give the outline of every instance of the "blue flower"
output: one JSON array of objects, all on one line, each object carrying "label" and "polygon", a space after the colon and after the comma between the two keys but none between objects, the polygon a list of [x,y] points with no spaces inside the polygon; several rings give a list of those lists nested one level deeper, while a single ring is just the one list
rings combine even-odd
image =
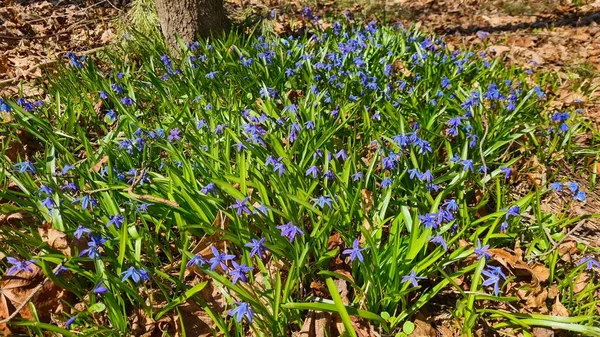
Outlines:
[{"label": "blue flower", "polygon": [[84,62],[88,59],[85,57],[79,57],[72,52],[68,52],[64,55],[70,60],[70,65],[77,68],[83,68],[83,62]]},{"label": "blue flower", "polygon": [[111,122],[117,120],[118,115],[117,114],[114,110],[110,109],[106,111],[106,115],[105,115]]},{"label": "blue flower", "polygon": [[579,191],[574,195],[573,200],[581,202],[585,202],[586,200],[586,196],[584,191]]},{"label": "blue flower", "polygon": [[458,210],[459,208],[459,206],[455,199],[448,199],[450,200],[446,200],[443,205],[446,209],[446,210],[450,212],[454,212]]},{"label": "blue flower", "polygon": [[381,184],[381,188],[384,189],[385,189],[393,184],[392,178],[386,177],[382,180]]},{"label": "blue flower", "polygon": [[89,258],[94,259],[100,258],[100,253],[99,248],[103,247],[103,245],[107,240],[108,242],[108,238],[102,238],[100,235],[96,236],[92,235],[90,236],[90,240],[88,243],[88,248],[81,251],[79,255],[81,257],[87,254]]},{"label": "blue flower", "polygon": [[506,217],[507,219],[511,217],[516,217],[520,216],[520,207],[517,205],[515,205],[507,210]]},{"label": "blue flower", "polygon": [[124,221],[124,219],[123,215],[119,214],[117,215],[113,215],[109,216],[109,220],[106,225],[108,228],[110,225],[114,225],[116,228],[120,228]]},{"label": "blue flower", "polygon": [[433,176],[430,170],[429,169],[422,174],[421,175],[419,180],[429,182],[433,180]]},{"label": "blue flower", "polygon": [[416,276],[416,274],[415,270],[413,270],[407,275],[402,277],[402,281],[403,283],[410,282],[414,288],[418,286],[418,281],[426,279],[426,277],[422,277]]},{"label": "blue flower", "polygon": [[299,235],[304,235],[304,233],[299,227],[295,226],[292,222],[288,222],[288,223],[276,227],[276,228],[281,230],[281,236],[286,237],[288,238],[290,242],[294,242],[296,236]]},{"label": "blue flower", "polygon": [[594,268],[600,268],[600,263],[598,260],[591,256],[588,256],[581,259],[577,262],[577,265],[580,265],[585,264],[586,266],[586,270],[592,271]]},{"label": "blue flower", "polygon": [[249,199],[249,197],[246,197],[240,201],[238,198],[234,204],[229,206],[228,208],[232,208],[236,210],[236,212],[237,216],[241,216],[243,213],[250,214],[252,213],[249,208],[247,204],[247,202]]},{"label": "blue flower", "polygon": [[319,169],[317,168],[318,167],[314,165],[310,167],[307,170],[305,175],[308,176],[310,175],[311,176],[314,178],[316,178],[317,177],[319,173]]},{"label": "blue flower", "polygon": [[234,303],[238,306],[229,311],[228,315],[235,318],[236,322],[241,322],[245,315],[247,318],[249,323],[252,323],[253,319],[253,311],[249,304],[245,302],[236,302]]},{"label": "blue flower", "polygon": [[250,258],[251,257],[255,256],[262,257],[266,248],[264,245],[266,238],[262,238],[259,240],[252,238],[250,243],[245,244],[245,247],[251,248],[250,254]]},{"label": "blue flower", "polygon": [[501,225],[500,230],[501,233],[505,233],[508,228],[508,224],[509,225],[507,221],[503,221]]},{"label": "blue flower", "polygon": [[74,323],[78,316],[79,315],[75,315],[71,317],[65,322],[65,326],[68,330],[73,323]]},{"label": "blue flower", "polygon": [[218,267],[220,266],[223,271],[226,271],[228,268],[226,264],[226,262],[235,258],[235,255],[228,254],[224,253],[220,253],[214,246],[211,246],[211,250],[214,256],[210,259],[209,258],[209,262],[211,265],[210,270],[213,271]]},{"label": "blue flower", "polygon": [[352,175],[352,177],[353,181],[355,182],[361,180],[362,180],[362,172],[358,172]]},{"label": "blue flower", "polygon": [[23,173],[28,172],[34,174],[37,172],[31,162],[27,161],[24,162],[21,162],[14,164],[14,171],[16,171],[20,173]]},{"label": "blue flower", "polygon": [[490,246],[488,245],[481,246],[481,243],[479,239],[478,238],[477,246],[474,250],[474,252],[480,260],[483,256],[487,261],[487,259],[491,258],[491,254],[488,251],[488,250]]},{"label": "blue flower", "polygon": [[148,207],[152,204],[146,203],[140,203],[137,207],[134,213],[136,214],[142,212],[146,212],[148,211]]},{"label": "blue flower", "polygon": [[167,138],[169,142],[180,141],[181,139],[180,130],[177,128],[175,128],[170,130],[169,135]]},{"label": "blue flower", "polygon": [[483,275],[488,277],[488,279],[484,281],[482,285],[484,286],[488,286],[493,285],[494,287],[494,292],[495,296],[499,296],[499,286],[501,279],[506,279],[506,275],[502,272],[502,267],[488,266],[488,270],[483,270],[482,273]]},{"label": "blue flower", "polygon": [[422,175],[418,170],[418,169],[413,168],[408,170],[409,176],[410,179],[414,179],[415,177],[420,180],[422,180]]},{"label": "blue flower", "polygon": [[232,261],[232,270],[229,271],[229,275],[233,276],[232,277],[232,284],[236,284],[239,279],[243,282],[247,282],[246,274],[254,269],[251,267],[246,266],[245,264],[241,264],[241,265],[234,261]]},{"label": "blue flower", "polygon": [[108,99],[109,97],[107,92],[106,91],[102,91],[99,93],[99,97],[104,100]]},{"label": "blue flower", "polygon": [[474,171],[473,166],[473,161],[470,159],[460,160],[460,164],[463,165],[463,171],[465,171],[469,170],[472,172]]},{"label": "blue flower", "polygon": [[335,179],[335,173],[331,170],[328,171],[323,174],[323,177],[329,180],[331,180]]},{"label": "blue flower", "polygon": [[352,248],[350,249],[345,249],[342,253],[342,254],[347,255],[349,255],[352,262],[357,258],[360,262],[364,262],[364,258],[361,252],[368,248],[367,247],[363,248],[360,247],[360,243],[358,239],[353,240]]},{"label": "blue flower", "polygon": [[122,277],[121,282],[125,282],[130,279],[135,283],[137,284],[141,281],[146,281],[150,280],[150,277],[146,270],[143,268],[136,269],[135,267],[131,266],[125,271],[121,273]]},{"label": "blue flower", "polygon": [[345,161],[348,157],[348,156],[344,149],[343,149],[338,152],[337,152],[335,156],[337,160],[341,158],[342,161]]},{"label": "blue flower", "polygon": [[88,195],[84,195],[83,197],[77,198],[72,201],[72,204],[81,203],[81,209],[83,210],[87,210],[89,206],[93,211],[93,208],[97,206],[97,202],[96,199],[92,198]]},{"label": "blue flower", "polygon": [[397,159],[397,155],[394,153],[390,153],[388,156],[383,158],[382,161],[382,162],[384,169],[391,170],[395,169],[396,167]]},{"label": "blue flower", "polygon": [[317,198],[313,198],[311,201],[313,202],[313,208],[318,205],[321,207],[319,208],[324,208],[325,205],[329,206],[329,208],[332,208],[332,205],[333,199],[327,195],[324,195]]},{"label": "blue flower", "polygon": [[75,231],[73,235],[75,238],[80,239],[85,234],[89,234],[92,232],[91,229],[88,228],[81,225],[79,225],[77,229]]},{"label": "blue flower", "polygon": [[579,186],[577,182],[567,182],[566,185],[569,190],[574,194],[578,192],[579,188]]},{"label": "blue flower", "polygon": [[132,106],[136,103],[135,102],[132,98],[128,97],[123,97],[121,100],[122,104],[126,106]]},{"label": "blue flower", "polygon": [[189,268],[193,267],[194,266],[200,267],[205,264],[207,264],[207,261],[201,255],[197,254],[196,254],[187,262],[186,266]]},{"label": "blue flower", "polygon": [[104,282],[103,280],[96,284],[96,285],[93,290],[93,293],[96,294],[103,294],[109,291],[108,290],[108,289],[105,285],[104,287]]},{"label": "blue flower", "polygon": [[48,198],[43,199],[41,203],[42,207],[44,207],[48,209],[49,213],[56,205],[54,201],[51,197],[46,197]]},{"label": "blue flower", "polygon": [[206,195],[212,192],[215,197],[216,195],[216,188],[214,184],[215,183],[209,183],[200,190],[201,193]]},{"label": "blue flower", "polygon": [[563,186],[562,183],[558,182],[554,182],[550,184],[550,188],[556,192],[561,192],[563,190]]},{"label": "blue flower", "polygon": [[446,251],[448,247],[446,242],[441,235],[436,235],[430,239],[430,242],[435,243],[442,246],[445,251]]},{"label": "blue flower", "polygon": [[34,271],[30,266],[34,264],[37,261],[33,260],[19,260],[15,258],[11,257],[7,257],[7,262],[8,262],[13,265],[12,267],[8,269],[7,274],[8,275],[13,275],[17,273],[27,271],[31,273],[35,272]]},{"label": "blue flower", "polygon": [[501,166],[498,168],[500,169],[500,173],[504,174],[504,178],[507,179],[509,178],[512,172],[512,171],[509,167]]}]

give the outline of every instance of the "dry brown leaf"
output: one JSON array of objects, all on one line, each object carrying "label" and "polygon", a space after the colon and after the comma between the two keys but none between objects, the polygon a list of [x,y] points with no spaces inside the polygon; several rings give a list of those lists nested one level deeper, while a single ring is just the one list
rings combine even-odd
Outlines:
[{"label": "dry brown leaf", "polygon": [[38,231],[43,242],[49,243],[47,244],[54,249],[61,251],[64,255],[70,257],[72,253],[71,248],[69,245],[69,240],[66,234],[62,232],[52,228],[48,228],[40,227]]},{"label": "dry brown leaf", "polygon": [[532,330],[533,336],[536,337],[554,337],[554,331],[551,329],[540,327],[534,327]]},{"label": "dry brown leaf", "polygon": [[558,295],[556,298],[556,300],[552,307],[552,315],[557,316],[565,317],[569,317],[569,313],[565,306],[560,302],[560,299]]},{"label": "dry brown leaf", "polygon": [[534,277],[536,282],[545,282],[549,276],[549,272],[548,268],[540,264],[536,264],[533,269],[523,261],[516,256],[503,249],[498,248],[495,248],[487,250],[492,256],[493,259],[500,263],[505,267],[512,270],[516,274],[528,274]]},{"label": "dry brown leaf", "polygon": [[[39,320],[43,322],[50,322],[52,316],[57,314],[65,310],[64,304],[69,298],[68,293],[48,279],[39,289],[38,285],[46,279],[41,269],[35,265],[29,265],[34,272],[26,271],[20,271],[12,275],[4,275],[0,280],[0,320],[8,318],[13,311],[29,299],[35,307]],[[29,306],[26,304],[16,316],[29,320],[34,320],[35,318]],[[5,324],[0,324],[0,331],[8,330]]]},{"label": "dry brown leaf", "polygon": [[98,173],[100,172],[104,164],[105,164],[108,162],[109,158],[108,156],[103,156],[100,161],[95,164],[90,170],[91,171]]},{"label": "dry brown leaf", "polygon": [[574,293],[578,293],[585,289],[589,282],[590,277],[589,274],[584,272],[579,275],[577,279],[574,283],[573,290]]},{"label": "dry brown leaf", "polygon": [[114,40],[116,36],[112,31],[112,29],[108,29],[104,31],[100,38],[100,42],[103,44],[109,43],[110,42]]},{"label": "dry brown leaf", "polygon": [[547,312],[546,301],[548,296],[548,292],[546,289],[542,289],[542,291],[536,294],[532,293],[534,292],[529,292],[527,297],[526,300],[526,307],[530,309],[535,309],[535,310],[540,312],[541,313]]},{"label": "dry brown leaf", "polygon": [[436,337],[437,335],[436,330],[428,323],[424,321],[417,319],[415,319],[413,323],[415,324],[415,330],[408,336],[417,337]]},{"label": "dry brown leaf", "polygon": [[307,316],[300,331],[291,333],[293,337],[321,337],[332,336],[332,328],[334,324],[334,319],[331,313],[310,311]]},{"label": "dry brown leaf", "polygon": [[219,210],[212,224],[212,228],[218,229],[213,235],[205,236],[196,244],[192,250],[192,253],[196,254],[200,254],[203,258],[208,258],[213,256],[212,250],[209,247],[213,246],[218,250],[223,252],[227,252],[227,247],[226,242],[223,238],[223,235],[226,231],[231,221],[226,215],[225,213]]}]

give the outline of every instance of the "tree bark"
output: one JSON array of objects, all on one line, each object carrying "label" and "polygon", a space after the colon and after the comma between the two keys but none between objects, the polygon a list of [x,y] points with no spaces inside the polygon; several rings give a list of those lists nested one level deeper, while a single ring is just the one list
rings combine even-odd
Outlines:
[{"label": "tree bark", "polygon": [[199,37],[207,37],[213,34],[221,33],[229,28],[229,22],[223,4],[223,0],[155,0],[157,10],[162,31],[169,45],[172,50],[178,50],[178,46],[176,36],[178,36],[186,43],[192,42]]}]

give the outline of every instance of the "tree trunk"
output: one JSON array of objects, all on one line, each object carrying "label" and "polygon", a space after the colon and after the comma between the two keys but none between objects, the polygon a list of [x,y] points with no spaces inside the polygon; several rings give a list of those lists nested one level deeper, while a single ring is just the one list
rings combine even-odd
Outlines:
[{"label": "tree trunk", "polygon": [[186,43],[192,42],[199,37],[207,37],[213,34],[222,32],[229,28],[229,22],[223,4],[223,0],[155,0],[157,10],[163,34],[172,50],[178,50],[178,46],[176,36],[178,36]]}]

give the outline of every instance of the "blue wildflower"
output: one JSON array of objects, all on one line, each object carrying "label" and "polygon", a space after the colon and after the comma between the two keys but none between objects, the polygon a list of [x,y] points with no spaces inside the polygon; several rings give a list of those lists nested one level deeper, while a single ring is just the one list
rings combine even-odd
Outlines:
[{"label": "blue wildflower", "polygon": [[143,268],[136,269],[135,267],[131,266],[125,271],[121,273],[122,277],[121,282],[125,282],[130,279],[135,283],[137,284],[141,281],[146,281],[150,280],[150,277],[147,271]]},{"label": "blue wildflower", "polygon": [[250,258],[251,257],[255,256],[262,257],[266,248],[264,245],[266,238],[262,238],[259,240],[252,238],[250,243],[245,244],[245,247],[251,248],[250,254]]},{"label": "blue wildflower", "polygon": [[329,206],[329,208],[332,208],[332,204],[333,200],[330,196],[326,195],[324,195],[317,198],[313,198],[311,201],[313,202],[313,208],[318,205],[320,208],[324,208],[325,205]]},{"label": "blue wildflower", "polygon": [[349,255],[350,259],[352,262],[357,258],[360,262],[364,262],[364,258],[361,252],[368,248],[362,248],[360,247],[360,243],[358,239],[353,240],[352,248],[350,249],[345,249],[342,253],[342,254],[347,255]]},{"label": "blue wildflower", "polygon": [[586,266],[586,270],[592,271],[594,268],[600,268],[600,263],[598,260],[591,256],[588,256],[581,259],[577,262],[577,265],[580,265],[585,264]]},{"label": "blue wildflower", "polygon": [[92,232],[91,229],[88,228],[81,225],[80,224],[73,234],[73,236],[77,239],[81,239],[81,237],[85,234],[89,234]]},{"label": "blue wildflower", "polygon": [[34,271],[30,266],[34,264],[37,261],[33,260],[19,260],[15,258],[11,257],[7,257],[7,262],[8,262],[13,265],[11,266],[6,273],[8,275],[13,275],[17,273],[22,272],[29,271],[27,272],[33,273]]},{"label": "blue wildflower", "polygon": [[414,288],[418,286],[418,281],[426,279],[426,277],[422,277],[416,276],[416,274],[415,270],[413,270],[407,275],[402,277],[402,282],[405,283],[410,282]]},{"label": "blue wildflower", "polygon": [[253,311],[249,304],[245,302],[236,302],[234,303],[238,306],[229,311],[228,315],[235,318],[236,322],[241,322],[245,315],[247,318],[249,323],[252,323],[253,319]]},{"label": "blue wildflower", "polygon": [[120,228],[124,221],[124,219],[123,215],[119,214],[117,215],[113,215],[109,216],[109,220],[106,225],[108,228],[110,225],[114,225],[116,228]]},{"label": "blue wildflower", "polygon": [[210,270],[213,271],[218,267],[220,266],[223,271],[226,271],[228,268],[226,264],[226,262],[235,258],[235,255],[228,254],[224,253],[220,253],[214,246],[210,246],[211,250],[214,256],[208,261],[211,265]]},{"label": "blue wildflower", "polygon": [[477,246],[474,250],[474,252],[480,260],[483,256],[483,258],[487,260],[487,259],[491,258],[491,254],[488,251],[488,250],[490,246],[488,245],[481,246],[481,243],[479,239],[478,238]]},{"label": "blue wildflower", "polygon": [[386,177],[381,181],[381,188],[384,189],[385,189],[393,184],[392,178]]},{"label": "blue wildflower", "polygon": [[232,277],[232,284],[236,284],[239,279],[243,282],[247,282],[246,274],[254,269],[251,267],[249,267],[245,264],[241,264],[241,265],[234,261],[232,261],[232,270],[229,271],[229,275],[233,276]]},{"label": "blue wildflower", "polygon": [[25,162],[21,162],[14,164],[14,171],[16,171],[20,173],[23,173],[28,172],[34,174],[37,172],[31,162],[27,161],[23,161]]},{"label": "blue wildflower", "polygon": [[296,236],[299,235],[304,235],[304,232],[299,228],[295,226],[292,222],[288,222],[288,223],[276,227],[276,228],[281,230],[281,236],[287,237],[290,241],[290,242],[294,242]]}]

